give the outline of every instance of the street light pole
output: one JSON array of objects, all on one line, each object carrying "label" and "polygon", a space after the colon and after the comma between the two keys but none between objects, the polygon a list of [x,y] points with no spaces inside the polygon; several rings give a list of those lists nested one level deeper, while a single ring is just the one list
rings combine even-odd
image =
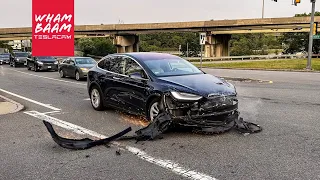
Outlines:
[{"label": "street light pole", "polygon": [[263,0],[262,3],[262,20],[264,17],[264,10],[265,0]]},{"label": "street light pole", "polygon": [[316,0],[311,0],[312,6],[311,18],[310,27],[309,39],[308,54],[308,58],[307,65],[306,69],[309,70],[311,70],[311,63],[312,57],[313,41],[313,35],[314,25],[313,27],[314,22],[315,8],[315,4]]}]

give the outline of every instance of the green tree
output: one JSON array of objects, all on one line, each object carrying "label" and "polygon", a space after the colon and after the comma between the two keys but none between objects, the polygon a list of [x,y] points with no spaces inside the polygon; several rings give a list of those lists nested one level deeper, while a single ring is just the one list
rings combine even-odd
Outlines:
[{"label": "green tree", "polygon": [[[284,33],[282,38],[282,42],[285,46],[284,51],[284,53],[291,54],[299,52],[308,51],[309,33]],[[320,41],[318,40],[314,40],[313,43],[313,47],[312,52],[318,54],[320,51]],[[312,15],[310,14],[312,13],[306,14],[308,13],[304,13],[302,14],[296,14],[295,17],[304,17]],[[315,12],[315,16],[320,16],[320,12]]]},{"label": "green tree", "polygon": [[87,54],[99,56],[104,56],[116,52],[116,48],[113,44],[112,40],[107,38],[83,38],[76,41],[76,46],[84,53],[84,57],[85,56],[89,55]]}]

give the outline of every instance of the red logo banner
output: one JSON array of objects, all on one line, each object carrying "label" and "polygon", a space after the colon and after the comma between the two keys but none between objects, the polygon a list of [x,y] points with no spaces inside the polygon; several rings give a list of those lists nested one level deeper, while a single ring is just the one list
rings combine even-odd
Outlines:
[{"label": "red logo banner", "polygon": [[32,56],[74,56],[74,0],[32,0]]}]

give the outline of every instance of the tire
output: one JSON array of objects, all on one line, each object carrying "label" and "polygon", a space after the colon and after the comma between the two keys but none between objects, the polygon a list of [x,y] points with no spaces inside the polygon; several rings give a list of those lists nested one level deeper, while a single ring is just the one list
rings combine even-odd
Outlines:
[{"label": "tire", "polygon": [[[160,110],[160,98],[154,98],[148,105],[147,113],[146,115],[147,121],[148,119],[151,123],[155,117],[159,114]],[[157,113],[153,112],[155,111],[159,111]]]},{"label": "tire", "polygon": [[28,63],[27,66],[27,70],[29,70],[30,72],[31,68],[29,64]]},{"label": "tire", "polygon": [[60,69],[59,72],[60,78],[64,78],[65,77],[64,73],[62,69]]},{"label": "tire", "polygon": [[80,74],[77,70],[75,73],[75,78],[78,82],[79,81],[81,80],[80,75]]},{"label": "tire", "polygon": [[103,98],[102,94],[100,90],[97,86],[93,86],[90,90],[90,101],[92,106],[95,110],[100,111],[104,110],[104,107]]},{"label": "tire", "polygon": [[16,68],[17,68],[17,63],[15,62],[13,62],[13,67]]},{"label": "tire", "polygon": [[36,65],[34,65],[34,71],[37,72],[38,70]]}]

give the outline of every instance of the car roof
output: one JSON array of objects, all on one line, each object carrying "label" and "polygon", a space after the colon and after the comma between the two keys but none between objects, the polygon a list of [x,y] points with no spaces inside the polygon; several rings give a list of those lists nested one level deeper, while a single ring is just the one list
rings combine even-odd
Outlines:
[{"label": "car roof", "polygon": [[132,52],[130,53],[121,53],[123,54],[131,57],[137,60],[145,61],[146,60],[151,60],[168,59],[176,59],[180,57],[173,55],[165,53],[148,52]]}]

